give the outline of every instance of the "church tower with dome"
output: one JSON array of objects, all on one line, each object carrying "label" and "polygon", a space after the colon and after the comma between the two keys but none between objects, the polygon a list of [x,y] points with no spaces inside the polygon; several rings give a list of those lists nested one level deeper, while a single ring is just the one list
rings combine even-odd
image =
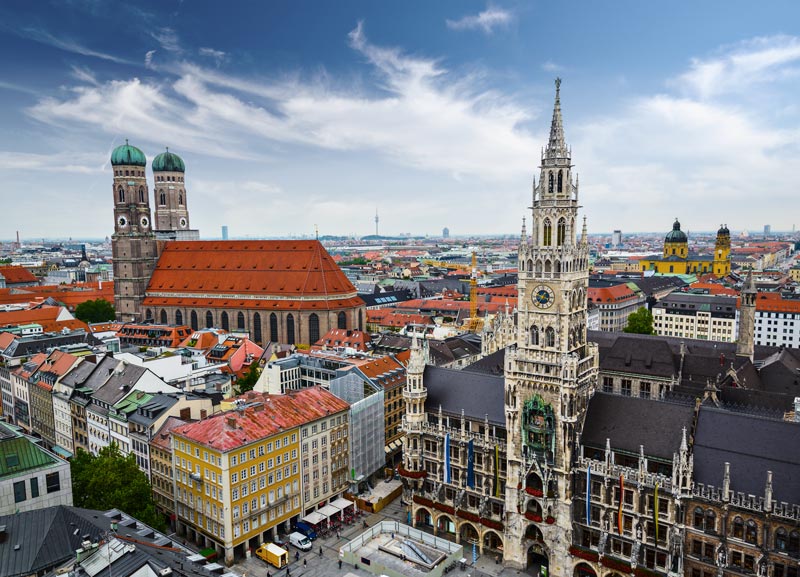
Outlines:
[{"label": "church tower with dome", "polygon": [[190,229],[187,193],[184,179],[185,175],[185,164],[181,157],[167,149],[152,160],[155,207],[154,216],[156,237],[160,240],[199,240],[199,231]]},{"label": "church tower with dome", "polygon": [[146,179],[146,157],[141,150],[128,144],[127,139],[125,144],[114,149],[111,156],[111,162],[114,174],[112,191],[114,202],[115,224],[112,239],[113,268],[115,291],[115,306],[117,319],[123,321],[142,321],[141,312],[146,289],[157,261],[157,248],[156,237],[153,231],[148,187]]}]

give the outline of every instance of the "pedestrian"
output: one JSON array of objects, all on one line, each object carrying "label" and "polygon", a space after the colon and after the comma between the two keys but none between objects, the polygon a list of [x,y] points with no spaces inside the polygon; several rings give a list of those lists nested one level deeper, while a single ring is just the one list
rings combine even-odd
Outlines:
[{"label": "pedestrian", "polygon": [[342,561],[340,558],[338,561],[338,566],[340,570],[342,567]]},{"label": "pedestrian", "polygon": [[322,557],[323,555],[323,550],[321,546],[320,545],[319,552],[319,556]]},{"label": "pedestrian", "polygon": [[303,563],[304,568],[307,567],[307,560],[305,557]]},{"label": "pedestrian", "polygon": [[299,552],[296,552],[295,556],[295,560],[298,561],[299,561]]},{"label": "pedestrian", "polygon": [[337,540],[340,539],[340,535],[341,535],[339,530],[337,528],[337,534],[336,532],[337,538]]}]

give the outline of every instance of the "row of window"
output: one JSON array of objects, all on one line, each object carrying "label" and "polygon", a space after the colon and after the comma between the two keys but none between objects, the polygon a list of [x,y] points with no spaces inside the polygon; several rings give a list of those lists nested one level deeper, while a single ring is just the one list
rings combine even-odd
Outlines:
[{"label": "row of window", "polygon": [[[14,503],[21,503],[28,499],[34,499],[40,497],[39,477],[31,477],[29,480],[30,493],[28,493],[25,480],[18,481],[13,483],[14,497]],[[45,476],[46,490],[46,494],[57,492],[61,490],[60,483],[60,477],[58,472],[50,473]]]}]

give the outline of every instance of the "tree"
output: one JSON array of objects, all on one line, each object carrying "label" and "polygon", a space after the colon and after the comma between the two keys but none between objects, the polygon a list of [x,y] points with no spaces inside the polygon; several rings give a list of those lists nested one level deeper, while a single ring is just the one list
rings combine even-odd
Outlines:
[{"label": "tree", "polygon": [[75,310],[75,316],[80,320],[87,323],[94,323],[115,320],[115,310],[113,305],[102,297],[95,300],[88,300],[78,305]]},{"label": "tree", "polygon": [[260,373],[258,362],[252,362],[246,374],[236,381],[236,386],[240,394],[252,390],[259,379]]},{"label": "tree", "polygon": [[628,323],[624,330],[625,333],[647,334],[655,334],[653,327],[653,316],[651,312],[644,307],[640,307],[636,312],[630,314],[628,318]]},{"label": "tree", "polygon": [[115,442],[103,448],[95,456],[79,448],[70,463],[74,505],[78,507],[101,510],[116,508],[158,530],[166,529],[164,521],[157,512],[153,499],[151,486],[144,472],[139,469],[134,454],[123,456]]}]

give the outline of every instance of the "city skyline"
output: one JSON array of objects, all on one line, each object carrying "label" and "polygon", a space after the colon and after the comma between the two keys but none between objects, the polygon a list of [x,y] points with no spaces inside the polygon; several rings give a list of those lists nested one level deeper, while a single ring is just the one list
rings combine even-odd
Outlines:
[{"label": "city skyline", "polygon": [[791,165],[797,160],[798,111],[793,102],[800,39],[784,28],[798,8],[786,2],[767,12],[745,3],[676,4],[668,15],[631,2],[611,13],[599,6],[458,2],[396,6],[351,2],[336,5],[297,3],[290,7],[234,5],[216,13],[208,3],[141,4],[116,7],[92,1],[43,8],[17,2],[1,7],[0,46],[18,56],[3,63],[0,173],[7,187],[0,228],[8,238],[21,228],[24,238],[103,237],[112,234],[110,151],[127,138],[151,159],[167,146],[185,159],[189,208],[202,236],[214,238],[225,223],[235,236],[263,237],[320,235],[371,235],[375,205],[381,206],[381,234],[434,235],[447,225],[455,236],[517,233],[550,122],[554,76],[563,77],[562,104],[568,119],[564,130],[581,178],[581,199],[592,233],[631,228],[667,232],[675,215],[689,231],[712,231],[723,221],[733,230],[792,230],[794,223],[782,207],[793,200]]}]

